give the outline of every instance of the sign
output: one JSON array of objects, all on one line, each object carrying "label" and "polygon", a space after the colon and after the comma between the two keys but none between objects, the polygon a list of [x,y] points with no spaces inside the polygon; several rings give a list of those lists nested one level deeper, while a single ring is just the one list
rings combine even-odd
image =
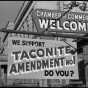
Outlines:
[{"label": "sign", "polygon": [[77,32],[82,32],[86,33],[88,28],[88,13],[84,13],[70,12],[68,13],[60,19],[57,18],[60,18],[62,16],[65,11],[50,10],[42,9],[36,9],[35,11],[34,9],[32,16],[33,14],[33,18],[36,25],[38,31],[41,32],[46,29],[49,29],[49,31],[53,31],[54,29],[54,31],[67,32],[73,32],[74,33],[75,32],[79,33]]},{"label": "sign", "polygon": [[[8,40],[8,78],[13,78],[18,79],[18,78],[22,79],[26,78],[27,79],[31,78],[29,79],[78,79],[78,67],[77,54],[72,55],[72,54],[68,52],[72,49],[72,48],[62,41],[51,40],[37,39],[20,38],[16,37],[9,37]],[[74,46],[76,49],[76,43],[70,42],[70,44]]]}]

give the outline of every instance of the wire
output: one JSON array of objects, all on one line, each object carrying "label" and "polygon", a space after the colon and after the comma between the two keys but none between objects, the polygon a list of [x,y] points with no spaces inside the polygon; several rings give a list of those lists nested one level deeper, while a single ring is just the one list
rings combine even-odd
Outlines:
[{"label": "wire", "polygon": [[71,45],[67,42],[63,40],[63,41],[74,49],[77,49]]}]

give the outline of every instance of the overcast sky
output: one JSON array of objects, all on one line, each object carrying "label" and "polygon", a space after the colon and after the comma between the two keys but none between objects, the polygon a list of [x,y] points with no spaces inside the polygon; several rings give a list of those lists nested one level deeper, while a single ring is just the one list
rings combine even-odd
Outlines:
[{"label": "overcast sky", "polygon": [[14,21],[19,11],[21,6],[23,5],[21,4],[25,1],[0,1],[0,28],[3,28],[6,24],[8,21],[12,21],[10,22]]}]

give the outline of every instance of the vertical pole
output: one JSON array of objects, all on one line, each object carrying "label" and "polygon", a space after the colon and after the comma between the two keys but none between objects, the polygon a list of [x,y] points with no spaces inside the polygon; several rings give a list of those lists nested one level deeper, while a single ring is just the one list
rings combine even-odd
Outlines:
[{"label": "vertical pole", "polygon": [[85,86],[88,87],[88,45],[87,45],[83,47],[83,54],[85,67]]},{"label": "vertical pole", "polygon": [[2,82],[1,77],[2,76],[1,73],[1,64],[0,66],[0,88],[2,86]]}]

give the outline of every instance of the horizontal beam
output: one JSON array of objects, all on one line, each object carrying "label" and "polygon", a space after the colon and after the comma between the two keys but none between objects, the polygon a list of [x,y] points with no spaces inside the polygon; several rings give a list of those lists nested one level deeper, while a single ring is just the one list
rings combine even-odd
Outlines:
[{"label": "horizontal beam", "polygon": [[66,33],[71,33],[84,34],[88,34],[88,32],[80,31],[82,32],[72,31],[64,31],[52,29],[53,30],[48,30],[49,32],[53,32]]},{"label": "horizontal beam", "polygon": [[88,39],[88,37],[80,36],[76,34],[77,35],[72,34],[64,33],[66,34],[60,33],[45,33],[33,32],[23,31],[11,30],[1,29],[0,32],[13,33],[19,34],[23,34],[32,35],[43,36],[56,37],[62,37],[67,38],[80,39]]}]

